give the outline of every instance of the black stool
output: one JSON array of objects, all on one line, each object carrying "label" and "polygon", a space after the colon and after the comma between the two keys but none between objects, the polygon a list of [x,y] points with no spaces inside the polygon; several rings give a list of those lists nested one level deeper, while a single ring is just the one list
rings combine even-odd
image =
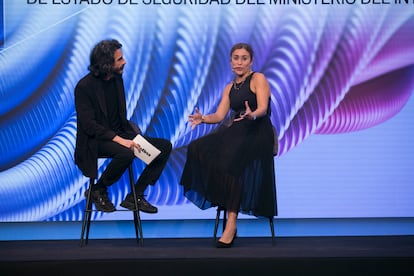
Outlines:
[{"label": "black stool", "polygon": [[[222,226],[224,231],[226,225],[227,219],[227,210],[224,208],[218,207],[215,221],[214,236],[214,241],[218,240],[217,239],[217,231],[218,229],[221,212],[222,210],[223,212],[223,224]],[[271,231],[272,239],[272,246],[276,245],[275,244],[275,235],[274,226],[273,217],[268,217]]]},{"label": "black stool", "polygon": [[[92,209],[91,189],[95,182],[95,178],[90,178],[90,182],[87,195],[86,204],[85,208],[80,241],[80,246],[86,245],[88,244],[88,240],[91,220],[92,212],[97,212],[97,210]],[[135,208],[136,209],[132,210],[134,219],[135,230],[137,242],[141,245],[143,245],[143,237],[141,221],[139,211],[138,203],[135,191],[134,178],[132,167],[131,164],[128,169],[131,192],[134,196]],[[119,211],[127,211],[125,210],[116,210]]]}]

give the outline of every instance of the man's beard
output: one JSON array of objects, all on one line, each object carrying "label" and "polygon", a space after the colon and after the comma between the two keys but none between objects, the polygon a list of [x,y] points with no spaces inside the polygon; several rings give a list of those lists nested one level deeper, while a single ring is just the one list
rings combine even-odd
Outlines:
[{"label": "man's beard", "polygon": [[122,67],[114,68],[112,69],[112,73],[118,75],[122,75],[123,73],[124,65],[120,66]]}]

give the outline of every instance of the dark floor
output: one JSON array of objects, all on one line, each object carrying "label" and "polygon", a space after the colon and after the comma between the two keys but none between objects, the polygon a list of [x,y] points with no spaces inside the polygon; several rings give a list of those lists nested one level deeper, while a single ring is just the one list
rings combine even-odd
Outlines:
[{"label": "dark floor", "polygon": [[414,275],[414,236],[369,236],[367,237],[286,237],[276,239],[276,244],[272,246],[271,238],[238,238],[231,249],[218,249],[213,246],[212,239],[145,239],[142,247],[134,239],[90,240],[88,245],[81,248],[78,240],[24,241],[0,241],[0,275],[140,275],[144,273],[151,275],[267,275]]}]

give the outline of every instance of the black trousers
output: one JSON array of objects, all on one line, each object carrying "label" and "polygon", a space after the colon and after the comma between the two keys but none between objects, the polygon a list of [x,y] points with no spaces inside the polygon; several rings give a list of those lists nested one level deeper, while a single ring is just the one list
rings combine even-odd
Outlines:
[{"label": "black trousers", "polygon": [[[93,189],[105,189],[120,179],[120,178],[135,158],[133,151],[113,141],[98,141],[98,157],[103,158],[110,158],[112,159]],[[167,162],[172,149],[172,145],[168,140],[160,138],[155,138],[144,136],[147,140],[161,151],[160,155],[149,164],[145,168],[140,175],[135,184],[136,194],[142,194],[148,185],[153,185],[159,178]],[[132,139],[131,135],[120,135],[125,138]]]}]

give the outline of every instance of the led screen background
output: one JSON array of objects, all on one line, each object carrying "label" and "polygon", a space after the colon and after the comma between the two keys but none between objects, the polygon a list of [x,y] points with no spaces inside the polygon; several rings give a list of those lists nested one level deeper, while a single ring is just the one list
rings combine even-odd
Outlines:
[{"label": "led screen background", "polygon": [[[166,168],[158,183],[146,191],[148,200],[160,208],[160,213],[147,218],[162,219],[194,219],[206,217],[208,212],[198,210],[183,197],[179,181],[185,159],[186,147],[191,140],[209,133],[216,126],[203,124],[192,132],[186,120],[197,105],[204,114],[214,112],[224,87],[232,78],[229,62],[229,50],[234,43],[241,41],[250,43],[255,51],[254,70],[263,72],[268,78],[272,93],[272,120],[278,132],[280,147],[275,162],[279,218],[414,217],[413,159],[414,151],[412,146],[414,102],[412,95],[414,88],[414,4],[386,5],[323,5],[319,4],[299,5],[252,5],[231,3],[227,5],[193,5],[95,4],[54,4],[50,1],[42,1],[48,4],[29,4],[27,0],[4,3],[4,43],[0,53],[0,221],[68,221],[81,219],[85,202],[83,194],[89,182],[75,166],[73,159],[76,130],[73,91],[77,82],[87,71],[90,50],[100,39],[115,38],[121,42],[127,63],[124,73],[129,118],[138,124],[147,135],[168,138],[173,144],[173,151]],[[126,177],[109,189],[112,201],[118,206],[127,192]],[[95,219],[123,219],[122,215],[95,213]],[[143,163],[136,161],[133,166],[137,175],[143,168]],[[106,161],[100,160],[100,172],[105,167]]]}]

